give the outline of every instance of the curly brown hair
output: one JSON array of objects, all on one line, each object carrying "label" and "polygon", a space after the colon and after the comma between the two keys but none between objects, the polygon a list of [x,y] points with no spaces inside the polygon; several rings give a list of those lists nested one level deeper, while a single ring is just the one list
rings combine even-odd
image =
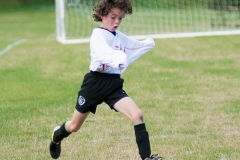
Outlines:
[{"label": "curly brown hair", "polygon": [[132,14],[132,7],[131,0],[102,0],[94,6],[93,10],[95,13],[93,15],[94,21],[102,21],[101,15],[102,16],[106,16],[111,10],[111,9],[115,8],[119,8],[121,10],[125,12],[125,14]]}]

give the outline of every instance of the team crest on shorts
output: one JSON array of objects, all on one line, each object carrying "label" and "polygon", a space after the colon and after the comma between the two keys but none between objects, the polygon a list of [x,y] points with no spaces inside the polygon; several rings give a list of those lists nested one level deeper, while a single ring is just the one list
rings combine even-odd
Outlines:
[{"label": "team crest on shorts", "polygon": [[81,107],[85,102],[85,98],[80,95],[78,99],[78,102]]}]

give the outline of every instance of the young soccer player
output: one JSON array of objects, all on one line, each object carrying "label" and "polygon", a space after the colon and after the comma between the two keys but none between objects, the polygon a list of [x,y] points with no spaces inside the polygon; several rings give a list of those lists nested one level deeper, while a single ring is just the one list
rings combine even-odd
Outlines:
[{"label": "young soccer player", "polygon": [[100,21],[101,23],[100,27],[93,29],[93,30],[90,40],[90,55],[91,59],[90,66],[90,72],[85,75],[80,91],[79,91],[75,110],[72,119],[55,128],[52,135],[50,146],[50,153],[52,158],[56,159],[60,156],[61,148],[61,141],[73,132],[77,132],[80,128],[91,111],[95,115],[97,105],[103,102],[109,105],[110,108],[123,114],[133,122],[135,131],[136,141],[141,159],[146,160],[160,160],[164,159],[156,154],[151,156],[151,151],[149,137],[143,118],[143,113],[123,89],[123,84],[124,80],[120,78],[120,74],[126,70],[129,64],[133,62],[145,53],[155,46],[153,39],[149,38],[142,41],[135,40],[125,35],[117,30],[123,19],[126,14],[132,14],[132,6],[130,0],[102,0],[94,6],[94,12],[93,17],[95,21]]}]

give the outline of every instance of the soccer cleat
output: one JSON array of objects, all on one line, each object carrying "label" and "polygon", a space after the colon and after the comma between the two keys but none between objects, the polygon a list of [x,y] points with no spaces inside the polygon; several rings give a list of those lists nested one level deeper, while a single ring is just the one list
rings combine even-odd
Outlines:
[{"label": "soccer cleat", "polygon": [[162,157],[157,154],[155,154],[151,155],[151,156],[144,159],[145,160],[164,160],[163,157]]},{"label": "soccer cleat", "polygon": [[60,127],[61,126],[56,126],[58,127],[55,127],[53,131],[51,141],[50,146],[49,150],[50,148],[50,154],[53,159],[55,159],[59,158],[61,151],[61,141],[57,143],[54,142],[53,139],[55,131],[59,129]]}]

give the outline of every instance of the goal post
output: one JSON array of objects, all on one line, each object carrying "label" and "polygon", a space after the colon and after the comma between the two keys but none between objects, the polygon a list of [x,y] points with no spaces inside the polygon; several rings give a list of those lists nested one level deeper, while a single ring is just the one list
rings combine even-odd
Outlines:
[{"label": "goal post", "polygon": [[[240,34],[240,0],[132,0],[133,10],[133,14],[125,16],[119,29],[121,32],[138,39],[142,39],[147,37],[158,38],[174,38],[185,37],[204,36],[223,35]],[[56,0],[56,23],[57,21],[56,30],[57,40],[63,44],[80,43],[88,42],[93,28],[97,27],[101,24],[98,22],[94,22],[92,17],[93,11],[93,6],[100,0]]]}]

